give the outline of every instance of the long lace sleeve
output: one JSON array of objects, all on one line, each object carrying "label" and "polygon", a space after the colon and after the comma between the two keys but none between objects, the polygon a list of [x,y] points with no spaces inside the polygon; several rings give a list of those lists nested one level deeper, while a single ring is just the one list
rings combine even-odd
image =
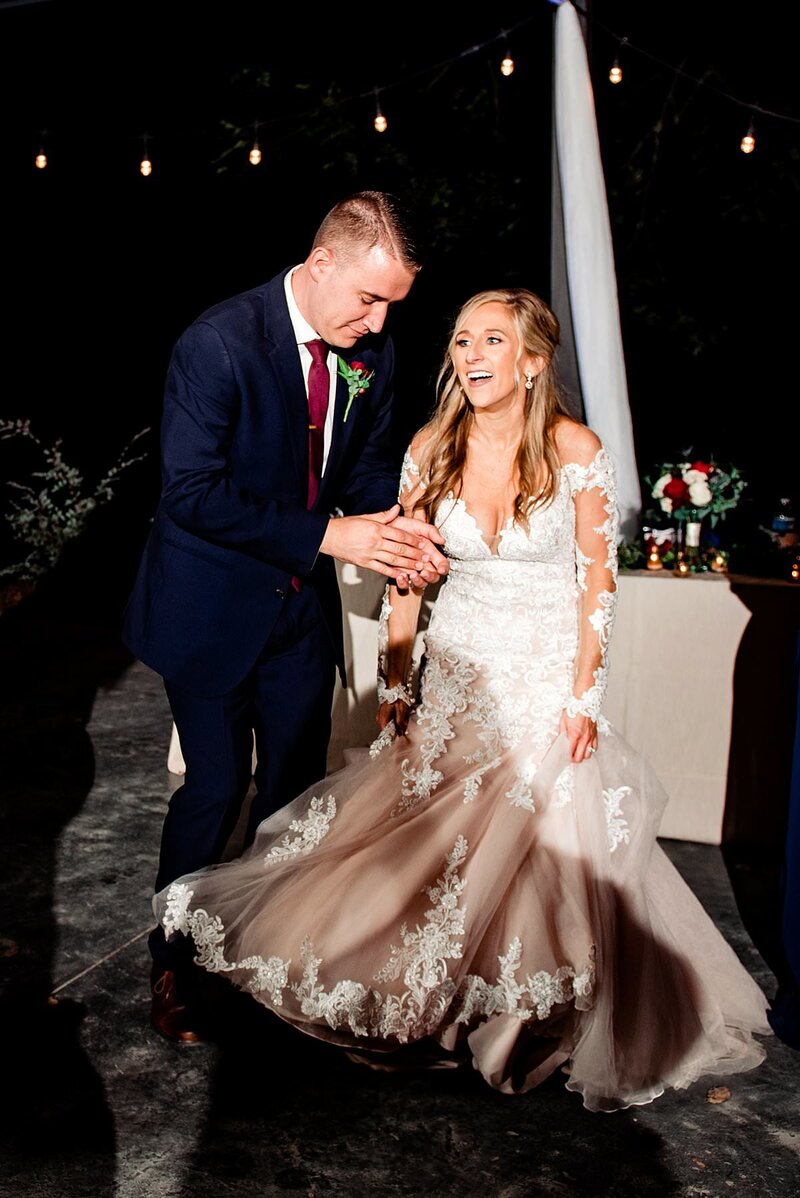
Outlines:
[{"label": "long lace sleeve", "polygon": [[[420,605],[421,592],[411,591],[402,595],[393,590],[393,583],[386,584],[378,625],[378,682],[377,693],[379,703],[403,701],[412,706],[414,702],[412,688],[414,669],[412,649]],[[424,491],[419,468],[409,448],[404,457],[401,472],[398,499],[406,515],[412,515]]]},{"label": "long lace sleeve", "polygon": [[602,723],[601,709],[607,686],[609,643],[614,620],[617,594],[617,547],[619,535],[619,522],[614,466],[605,449],[600,448],[588,464],[572,462],[565,466],[569,476],[575,509],[576,527],[576,574],[581,593],[579,650],[576,661],[573,694],[566,709],[568,716],[585,715],[597,723]]}]

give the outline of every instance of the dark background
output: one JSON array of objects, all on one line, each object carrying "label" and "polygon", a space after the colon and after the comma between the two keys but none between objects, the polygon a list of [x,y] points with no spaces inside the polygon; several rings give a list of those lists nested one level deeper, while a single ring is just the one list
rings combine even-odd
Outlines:
[{"label": "dark background", "polygon": [[[414,206],[427,248],[427,267],[393,320],[399,360],[398,447],[427,416],[449,319],[463,300],[482,287],[519,283],[549,296],[551,59],[554,10],[545,0],[466,9],[410,4],[380,10],[381,29],[374,11],[341,9],[322,18],[233,2],[203,13],[189,3],[85,5],[46,2],[0,6],[0,165],[5,221],[2,303],[3,385],[0,418],[30,418],[42,440],[63,436],[65,455],[91,478],[99,477],[132,434],[149,425],[148,458],[126,476],[113,503],[98,513],[68,560],[114,620],[129,586],[158,494],[157,432],[164,375],[172,345],[184,327],[206,307],[302,259],[321,216],[341,196],[366,186],[395,190]],[[751,536],[785,493],[797,500],[794,302],[799,125],[756,115],[757,152],[745,157],[738,148],[752,113],[718,92],[779,112],[794,112],[794,43],[783,24],[789,5],[739,14],[725,4],[595,2],[588,37],[617,264],[621,314],[638,459],[642,474],[685,449],[734,461],[749,479],[748,501],[727,524],[731,536]],[[20,479],[32,464],[19,442],[0,442],[0,474]],[[619,48],[615,33],[648,53],[621,48],[624,83],[612,88],[607,72]],[[246,161],[256,119],[264,158],[257,169]],[[390,128],[382,137],[373,130],[376,85]],[[147,180],[137,172],[145,132],[155,173]],[[507,43],[518,65],[508,80],[497,69]],[[51,164],[41,173],[32,162],[42,138]],[[0,542],[3,562],[14,548]]]}]

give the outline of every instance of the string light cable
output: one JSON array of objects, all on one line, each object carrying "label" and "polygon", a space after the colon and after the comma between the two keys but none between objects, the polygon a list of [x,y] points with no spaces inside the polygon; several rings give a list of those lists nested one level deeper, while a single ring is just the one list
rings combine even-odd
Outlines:
[{"label": "string light cable", "polygon": [[[507,29],[503,29],[483,42],[469,46],[454,55],[431,64],[420,66],[417,70],[385,84],[338,98],[337,103],[341,106],[371,98],[375,101],[374,127],[380,133],[387,131],[388,123],[379,103],[380,95],[412,84],[423,77],[433,77],[499,42],[503,43],[505,55],[501,68],[502,74],[510,74],[515,67],[508,48],[509,36],[517,33],[536,18],[532,13]],[[601,30],[618,44],[620,51],[632,52],[689,81],[699,88],[705,88],[729,102],[747,110],[750,115],[750,127],[740,143],[743,153],[750,153],[756,144],[751,122],[756,114],[780,121],[800,124],[800,117],[770,109],[751,101],[745,101],[704,78],[699,78],[682,68],[666,61],[644,47],[617,33],[598,20],[574,0],[545,0],[552,8],[568,1],[590,25]],[[259,165],[262,156],[257,134],[260,128],[283,126],[285,130],[291,123],[307,124],[323,112],[324,104],[316,104],[313,109],[289,115],[285,113],[266,121],[260,120],[253,122],[255,137],[249,152],[249,160],[252,165]],[[152,169],[145,139],[145,154],[140,165],[141,173],[147,175]],[[36,164],[41,170],[48,164],[45,149],[42,144],[36,157]],[[621,80],[623,74],[617,58],[615,62]],[[511,63],[511,69],[503,69],[506,63]],[[151,170],[145,170],[145,163],[149,164]]]},{"label": "string light cable", "polygon": [[[509,28],[501,30],[483,42],[471,45],[453,56],[424,66],[400,78],[379,86],[375,86],[363,91],[340,97],[338,102],[341,106],[362,101],[369,98],[376,100],[376,112],[373,122],[377,130],[378,115],[383,116],[377,97],[386,92],[402,88],[424,77],[434,76],[453,66],[457,63],[473,56],[501,41],[505,43],[509,36],[520,30],[536,19],[535,14],[524,18]],[[299,123],[310,122],[322,114],[324,106],[319,105],[288,117],[283,115],[264,121],[259,121],[259,125],[273,127],[295,121]]]},{"label": "string light cable", "polygon": [[[594,17],[575,0],[569,0],[577,12],[590,24],[601,30],[618,43],[620,47],[624,44],[626,50],[632,50],[667,70],[686,79],[699,87],[708,89],[728,101],[751,112],[791,123],[800,124],[800,117],[766,108],[752,102],[741,99],[702,78],[693,75],[682,68],[666,61],[643,47],[630,41],[628,36],[623,37]],[[546,0],[556,6],[566,0]]]}]

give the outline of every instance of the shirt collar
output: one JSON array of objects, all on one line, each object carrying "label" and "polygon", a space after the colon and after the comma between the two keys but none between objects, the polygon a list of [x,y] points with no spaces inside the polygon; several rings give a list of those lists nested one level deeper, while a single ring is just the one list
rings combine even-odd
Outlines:
[{"label": "shirt collar", "polygon": [[294,296],[291,280],[294,273],[299,268],[300,263],[287,273],[284,280],[284,286],[288,310],[296,341],[298,345],[304,344],[312,340],[319,339],[319,335],[312,327],[301,313]]}]

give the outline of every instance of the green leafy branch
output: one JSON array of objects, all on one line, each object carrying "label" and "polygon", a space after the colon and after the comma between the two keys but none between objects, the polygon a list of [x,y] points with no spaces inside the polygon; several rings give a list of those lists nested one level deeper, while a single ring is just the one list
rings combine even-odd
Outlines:
[{"label": "green leafy branch", "polygon": [[66,462],[63,456],[61,438],[51,445],[43,444],[32,430],[28,420],[0,421],[0,441],[23,439],[33,443],[43,459],[43,469],[32,471],[30,483],[7,482],[14,494],[4,515],[14,541],[24,546],[27,552],[24,558],[0,569],[0,577],[12,577],[18,581],[34,581],[56,565],[67,543],[80,535],[93,511],[111,500],[122,474],[132,466],[146,457],[146,453],[132,453],[133,448],[151,429],[144,428],[130,440],[111,467],[90,490],[80,471]]}]

